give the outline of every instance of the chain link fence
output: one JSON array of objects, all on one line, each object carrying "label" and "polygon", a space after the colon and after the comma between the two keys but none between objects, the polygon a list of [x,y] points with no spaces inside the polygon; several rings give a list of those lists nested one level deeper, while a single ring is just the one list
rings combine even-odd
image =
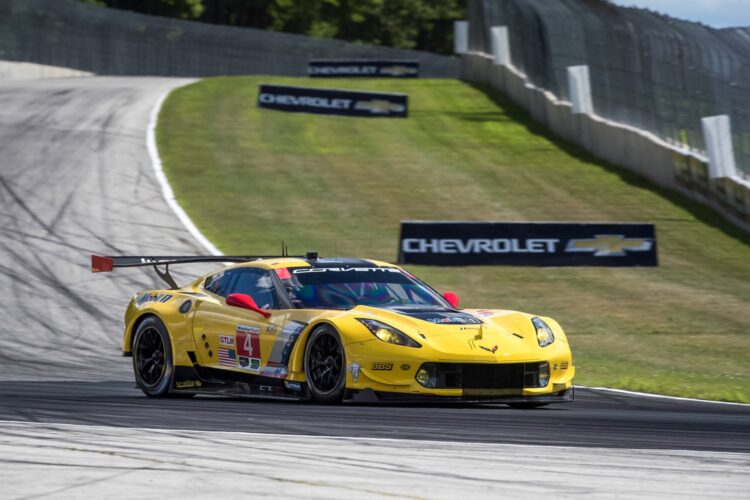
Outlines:
[{"label": "chain link fence", "polygon": [[254,74],[305,76],[308,58],[377,58],[419,60],[422,76],[457,78],[459,59],[434,54],[245,28],[230,27],[159,17],[100,7],[75,0],[0,0],[0,60],[19,61],[78,69],[104,75],[199,76]]},{"label": "chain link fence", "polygon": [[469,0],[469,51],[491,53],[490,29],[494,26],[508,26],[511,57],[514,66],[525,73],[532,84],[550,91],[563,100],[569,100],[567,66],[589,65],[594,110],[597,115],[649,131],[674,144],[682,144],[699,151],[705,151],[701,122],[702,117],[725,114],[730,116],[737,169],[745,178],[750,178],[750,28],[730,29],[715,29],[696,23],[675,19],[642,9],[620,7],[602,0]]}]

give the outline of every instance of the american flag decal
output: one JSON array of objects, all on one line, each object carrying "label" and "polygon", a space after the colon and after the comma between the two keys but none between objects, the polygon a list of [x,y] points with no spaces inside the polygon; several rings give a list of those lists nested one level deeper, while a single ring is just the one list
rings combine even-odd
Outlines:
[{"label": "american flag decal", "polygon": [[219,347],[218,352],[219,364],[223,366],[232,367],[236,367],[236,353],[234,349],[220,348]]}]

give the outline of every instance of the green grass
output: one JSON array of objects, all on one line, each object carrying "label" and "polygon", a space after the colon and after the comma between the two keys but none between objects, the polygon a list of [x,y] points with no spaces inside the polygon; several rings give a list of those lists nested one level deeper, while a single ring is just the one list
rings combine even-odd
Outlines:
[{"label": "green grass", "polygon": [[[745,381],[750,365],[750,238],[728,224],[710,210],[658,188],[625,171],[596,161],[580,150],[548,136],[516,108],[499,97],[460,82],[447,80],[306,80],[270,77],[213,78],[177,90],[166,100],[158,125],[157,138],[166,171],[180,203],[205,235],[227,253],[277,253],[284,239],[293,253],[316,249],[323,255],[361,256],[393,261],[397,255],[399,221],[407,219],[529,221],[639,221],[656,223],[660,258],[659,268],[629,268],[409,267],[439,289],[458,291],[464,306],[516,309],[555,317],[566,330],[574,350],[579,383],[693,397],[750,402],[750,385]],[[410,95],[409,119],[368,119],[292,114],[255,108],[259,81],[402,92]]]}]

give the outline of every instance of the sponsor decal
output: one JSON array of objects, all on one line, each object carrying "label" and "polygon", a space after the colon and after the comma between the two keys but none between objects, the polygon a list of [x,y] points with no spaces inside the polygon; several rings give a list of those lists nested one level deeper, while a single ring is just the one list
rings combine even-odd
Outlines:
[{"label": "sponsor decal", "polygon": [[353,382],[356,382],[358,378],[360,371],[361,367],[358,363],[354,362],[349,365],[348,369],[351,373]]},{"label": "sponsor decal", "polygon": [[302,391],[302,385],[300,382],[294,381],[285,381],[284,384],[286,388],[293,391],[298,392]]},{"label": "sponsor decal", "polygon": [[260,328],[252,326],[237,325],[236,330],[235,343],[237,354],[237,367],[243,369],[254,371],[259,371],[261,364]]},{"label": "sponsor decal", "polygon": [[498,314],[491,310],[481,309],[483,310],[477,310],[470,314],[472,314],[480,318],[487,318],[492,317],[497,315]]},{"label": "sponsor decal", "polygon": [[419,70],[418,66],[416,67],[410,65],[400,64],[394,64],[396,65],[381,67],[378,75],[384,76],[385,75],[393,77],[414,77],[418,76]]},{"label": "sponsor decal", "polygon": [[183,381],[177,381],[174,386],[178,389],[191,388],[195,387],[199,387],[203,384],[198,380],[185,380]]},{"label": "sponsor decal", "polygon": [[409,253],[423,253],[427,252],[449,254],[493,253],[497,254],[512,253],[555,253],[560,239],[501,239],[469,239],[465,240],[457,239],[428,239],[410,238],[403,241],[403,251]]},{"label": "sponsor decal", "polygon": [[375,114],[387,114],[393,112],[399,113],[405,111],[405,105],[395,103],[388,101],[375,99],[377,100],[365,101],[360,101],[355,104],[355,109],[363,110],[367,110]]},{"label": "sponsor decal", "polygon": [[401,236],[399,252],[399,262],[405,264],[442,265],[493,265],[566,266],[657,266],[657,252],[654,226],[649,224],[519,223],[487,222],[452,222],[404,221],[401,226]]},{"label": "sponsor decal", "polygon": [[172,294],[160,293],[146,293],[138,299],[137,303],[141,304],[149,302],[158,302],[165,303],[169,301],[173,296]]},{"label": "sponsor decal", "polygon": [[335,273],[340,272],[361,272],[384,273],[401,273],[401,270],[397,268],[385,267],[331,267],[329,268],[299,268],[292,271],[295,274],[318,273],[324,273],[331,272]]},{"label": "sponsor decal", "polygon": [[626,238],[622,235],[597,235],[593,238],[589,239],[578,239],[570,240],[566,246],[566,252],[592,252],[594,257],[624,256],[630,251],[641,252],[646,252],[650,251],[654,240],[646,238]]},{"label": "sponsor decal", "polygon": [[305,112],[309,113],[367,117],[408,117],[408,96],[404,94],[369,92],[285,86],[261,84],[257,101],[259,107],[290,112]]},{"label": "sponsor decal", "polygon": [[391,371],[393,368],[393,363],[391,362],[373,362],[371,366],[371,370],[378,371]]},{"label": "sponsor decal", "polygon": [[237,366],[237,360],[236,353],[234,349],[229,349],[221,347],[218,350],[218,355],[219,365],[234,368]]},{"label": "sponsor decal", "polygon": [[221,335],[219,338],[219,343],[222,345],[231,346],[235,346],[235,341],[234,337],[226,335]]},{"label": "sponsor decal", "polygon": [[253,326],[237,325],[236,328],[236,332],[237,334],[241,333],[250,334],[260,334],[260,328],[258,327]]},{"label": "sponsor decal", "polygon": [[569,366],[569,363],[566,361],[564,361],[560,363],[559,362],[559,366],[556,362],[553,366],[553,370],[558,370],[558,369],[562,371],[567,370]]},{"label": "sponsor decal", "polygon": [[415,61],[359,60],[312,60],[308,62],[308,76],[313,77],[375,77],[398,78],[414,78],[419,76],[419,63]]},{"label": "sponsor decal", "polygon": [[290,279],[291,277],[289,270],[290,269],[284,268],[277,268],[274,270],[280,280]]},{"label": "sponsor decal", "polygon": [[260,364],[261,360],[257,358],[252,358],[245,356],[238,356],[237,367],[243,369],[253,371],[260,371]]},{"label": "sponsor decal", "polygon": [[386,273],[401,273],[401,270],[397,268],[385,267],[341,267],[319,268],[314,268],[299,268],[292,271],[295,274],[321,273],[357,272]]}]

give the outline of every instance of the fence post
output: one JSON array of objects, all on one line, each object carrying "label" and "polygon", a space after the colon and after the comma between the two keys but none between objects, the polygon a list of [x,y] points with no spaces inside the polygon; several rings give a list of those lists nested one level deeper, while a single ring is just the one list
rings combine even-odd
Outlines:
[{"label": "fence post", "polygon": [[464,54],[468,52],[468,31],[469,25],[468,21],[454,21],[454,53],[459,54]]},{"label": "fence post", "polygon": [[732,141],[730,119],[728,115],[716,115],[718,116],[705,117],[701,119],[704,139],[709,160],[709,178],[713,179],[725,177],[731,177],[736,175],[736,166]]},{"label": "fence post", "polygon": [[509,35],[508,28],[505,26],[496,26],[491,28],[491,42],[493,58],[493,64],[507,67],[511,66]]},{"label": "fence post", "polygon": [[593,114],[593,107],[590,82],[589,69],[588,65],[581,65],[579,66],[571,66],[567,68],[568,82],[569,92],[572,104],[572,112],[575,114]]}]

